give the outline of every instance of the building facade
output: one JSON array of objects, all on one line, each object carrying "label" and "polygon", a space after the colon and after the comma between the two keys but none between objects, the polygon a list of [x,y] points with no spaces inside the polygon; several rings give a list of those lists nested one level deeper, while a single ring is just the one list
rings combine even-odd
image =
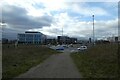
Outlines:
[{"label": "building facade", "polygon": [[58,36],[57,39],[58,44],[71,44],[72,43],[73,44],[77,42],[77,38],[71,38],[67,36]]},{"label": "building facade", "polygon": [[25,33],[19,34],[18,34],[17,38],[18,36],[18,42],[21,43],[34,44],[41,44],[45,42],[46,36],[43,34],[39,32],[34,32],[26,31]]},{"label": "building facade", "polygon": [[2,38],[2,43],[4,44],[8,43],[8,39],[4,38]]},{"label": "building facade", "polygon": [[57,44],[57,40],[55,38],[53,39],[46,39],[46,43],[49,44],[54,44],[52,45]]}]

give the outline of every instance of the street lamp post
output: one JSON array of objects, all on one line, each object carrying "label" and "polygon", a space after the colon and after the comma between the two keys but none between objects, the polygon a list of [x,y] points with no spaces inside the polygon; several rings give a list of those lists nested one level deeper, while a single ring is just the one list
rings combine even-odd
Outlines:
[{"label": "street lamp post", "polygon": [[93,46],[94,44],[94,15],[92,15],[93,19]]},{"label": "street lamp post", "polygon": [[64,41],[63,34],[63,26],[62,28],[62,46]]},{"label": "street lamp post", "polygon": [[63,26],[62,28],[62,37],[63,35]]}]

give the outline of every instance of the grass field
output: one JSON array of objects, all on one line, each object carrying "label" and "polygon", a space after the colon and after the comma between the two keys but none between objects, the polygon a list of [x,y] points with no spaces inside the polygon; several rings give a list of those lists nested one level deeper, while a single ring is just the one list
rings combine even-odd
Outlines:
[{"label": "grass field", "polygon": [[81,73],[83,77],[90,78],[116,78],[118,75],[118,56],[117,58],[118,45],[116,44],[100,44],[102,45],[97,45],[88,49],[88,50],[82,52],[72,53],[71,56],[74,61],[74,62],[78,68],[80,73]]},{"label": "grass field", "polygon": [[32,67],[35,66],[43,61],[50,56],[50,55],[60,53],[56,51],[51,49],[44,46],[32,45],[19,45],[19,46],[15,48],[14,45],[3,45],[2,48],[2,77],[5,78],[12,78],[18,76],[18,75],[27,71]]}]

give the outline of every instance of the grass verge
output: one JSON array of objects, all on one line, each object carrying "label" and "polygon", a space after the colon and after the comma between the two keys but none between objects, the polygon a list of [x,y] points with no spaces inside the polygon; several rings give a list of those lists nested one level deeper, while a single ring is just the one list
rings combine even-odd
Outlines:
[{"label": "grass verge", "polygon": [[73,60],[77,67],[78,67],[79,71],[83,77],[90,78],[114,78],[118,77],[118,56],[117,58],[118,45],[116,44],[100,44],[102,45],[97,45],[88,49],[88,50],[81,52],[72,53],[71,56]]},{"label": "grass verge", "polygon": [[32,67],[37,65],[44,61],[44,60],[50,56],[50,55],[60,53],[56,51],[51,49],[44,46],[32,45],[20,45],[16,48],[12,45],[3,45],[2,48],[2,77],[5,78],[12,78],[17,76],[27,71]]}]

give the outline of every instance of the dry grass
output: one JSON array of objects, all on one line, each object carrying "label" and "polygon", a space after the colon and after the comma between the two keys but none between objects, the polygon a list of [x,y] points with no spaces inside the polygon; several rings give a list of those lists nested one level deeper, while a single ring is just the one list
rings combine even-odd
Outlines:
[{"label": "dry grass", "polygon": [[97,45],[88,49],[88,50],[82,52],[76,53],[71,54],[71,58],[72,57],[80,72],[83,76],[84,77],[91,78],[89,77],[94,78],[114,78],[118,77],[118,56],[117,58],[118,54],[117,56],[118,50],[118,45],[116,44],[100,44],[102,45]]},{"label": "dry grass", "polygon": [[44,46],[32,45],[20,45],[16,48],[15,49],[14,45],[3,45],[2,50],[3,51],[2,54],[2,60],[3,58],[2,62],[3,60],[2,69],[3,67],[2,72],[3,78],[11,78],[17,76],[22,73],[28,71],[31,67],[35,66],[40,63],[44,60],[50,56],[50,55],[60,53]]}]

